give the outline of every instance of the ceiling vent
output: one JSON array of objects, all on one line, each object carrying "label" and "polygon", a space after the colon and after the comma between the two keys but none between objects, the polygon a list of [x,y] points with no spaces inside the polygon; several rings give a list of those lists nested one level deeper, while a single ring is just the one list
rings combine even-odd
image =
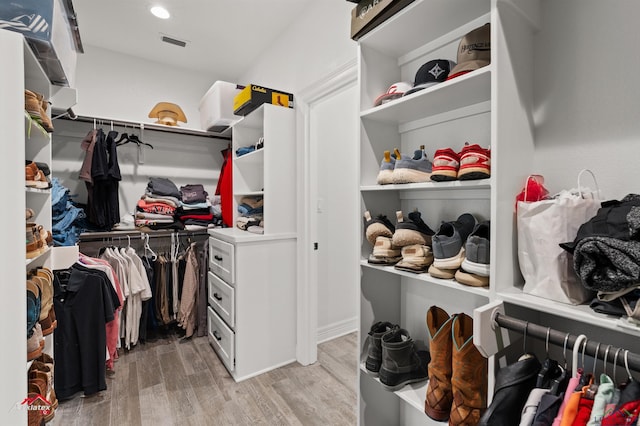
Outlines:
[{"label": "ceiling vent", "polygon": [[161,40],[166,43],[171,44],[182,47],[185,47],[187,43],[188,42],[184,41],[171,37],[165,35],[161,35]]}]

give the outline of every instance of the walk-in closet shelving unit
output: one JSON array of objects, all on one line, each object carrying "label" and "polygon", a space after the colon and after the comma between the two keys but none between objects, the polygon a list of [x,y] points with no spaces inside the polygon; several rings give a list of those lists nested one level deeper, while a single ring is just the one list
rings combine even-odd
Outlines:
[{"label": "walk-in closet shelving unit", "polygon": [[[616,319],[596,314],[586,305],[571,306],[522,293],[523,281],[518,265],[514,207],[515,197],[531,172],[545,175],[552,191],[575,187],[578,172],[581,168],[602,166],[603,174],[609,173],[609,187],[616,190],[615,199],[636,191],[630,180],[619,181],[612,164],[605,168],[600,158],[610,158],[613,146],[607,138],[617,140],[615,154],[630,173],[636,173],[628,154],[639,149],[631,143],[634,125],[628,110],[633,105],[619,80],[612,82],[613,93],[603,89],[597,93],[606,100],[607,108],[597,108],[599,99],[584,90],[588,85],[587,60],[575,53],[584,49],[613,61],[611,46],[618,46],[621,52],[633,50],[632,36],[625,37],[618,22],[638,12],[639,6],[629,2],[612,9],[596,2],[495,0],[469,1],[449,0],[435,1],[417,0],[358,41],[360,100],[360,181],[362,211],[386,215],[395,222],[395,210],[402,210],[405,216],[417,207],[426,223],[436,231],[441,221],[455,220],[460,213],[470,212],[480,219],[491,219],[491,276],[489,289],[465,287],[453,281],[434,280],[428,274],[414,275],[366,263],[372,248],[363,236],[361,255],[360,343],[363,348],[371,325],[378,320],[401,324],[420,345],[427,342],[425,315],[431,305],[439,305],[450,314],[460,312],[470,314],[485,303],[503,300],[507,314],[550,326],[561,322],[567,331],[638,352],[637,329],[621,328]],[[397,147],[407,155],[423,144],[430,158],[437,148],[450,147],[458,152],[466,140],[492,149],[492,178],[480,181],[382,186],[375,182],[384,151]],[[489,66],[375,108],[372,102],[395,81],[412,81],[419,66],[431,59],[455,59],[459,39],[469,31],[491,21],[492,60]],[[359,424],[437,424],[423,413],[427,382],[408,386],[394,393],[388,392],[361,368],[359,378]],[[597,24],[615,37],[603,35],[594,45],[589,27]],[[638,68],[638,58],[627,58],[623,70]],[[494,366],[490,361],[489,396],[493,385]],[[630,78],[628,71],[615,72]]]},{"label": "walk-in closet shelving unit", "polygon": [[[58,255],[55,249],[49,249],[33,259],[26,260],[25,240],[23,224],[25,217],[25,208],[32,208],[35,214],[30,220],[51,231],[51,190],[25,188],[24,159],[51,164],[51,137],[25,113],[24,89],[29,89],[42,94],[48,100],[58,88],[52,85],[29,46],[20,34],[3,30],[0,34],[0,49],[3,55],[3,77],[0,81],[2,97],[0,101],[0,123],[2,139],[1,172],[7,202],[4,208],[5,229],[3,239],[4,248],[0,267],[2,271],[4,285],[0,321],[4,343],[3,360],[0,375],[8,383],[0,391],[0,400],[5,408],[0,411],[0,424],[26,424],[26,409],[22,408],[21,403],[27,395],[27,370],[30,364],[26,360],[26,323],[25,272],[40,265],[55,269],[57,260],[66,260],[67,249]],[[45,352],[53,355],[53,335],[45,337]]]},{"label": "walk-in closet shelving unit", "polygon": [[[296,227],[296,169],[295,110],[265,103],[234,124],[232,129],[233,167],[234,227],[210,229],[208,289],[209,296],[208,329],[210,343],[234,379],[240,381],[295,361],[296,357],[296,272],[295,260],[297,248]],[[238,229],[235,225],[238,214],[237,206],[245,196],[263,196],[264,235]],[[240,156],[236,155],[236,149],[256,144],[262,136],[264,140],[264,147]]]}]

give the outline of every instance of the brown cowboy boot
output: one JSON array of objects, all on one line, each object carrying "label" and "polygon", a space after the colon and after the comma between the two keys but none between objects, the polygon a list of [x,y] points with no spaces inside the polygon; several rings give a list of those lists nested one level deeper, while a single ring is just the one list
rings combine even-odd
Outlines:
[{"label": "brown cowboy boot", "polygon": [[431,359],[428,367],[429,377],[425,403],[425,413],[434,420],[443,421],[449,418],[453,399],[451,379],[452,375],[452,339],[451,330],[452,322],[455,316],[451,317],[442,309],[433,305],[428,311],[426,319]]},{"label": "brown cowboy boot", "polygon": [[487,359],[483,357],[473,343],[473,319],[465,314],[458,314],[452,325],[452,364],[453,370],[451,382],[452,383],[453,401],[448,425],[454,426],[467,425],[477,425],[487,406]]}]

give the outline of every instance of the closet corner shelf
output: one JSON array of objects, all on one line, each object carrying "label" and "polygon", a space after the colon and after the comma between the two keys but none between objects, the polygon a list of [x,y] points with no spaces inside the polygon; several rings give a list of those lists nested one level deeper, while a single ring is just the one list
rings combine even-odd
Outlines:
[{"label": "closet corner shelf", "polygon": [[234,192],[234,196],[236,197],[253,196],[264,196],[264,191],[240,191],[238,192]]},{"label": "closet corner shelf", "polygon": [[41,258],[45,255],[51,252],[51,247],[48,247],[44,252],[35,257],[31,259],[26,259],[26,266],[28,266],[37,260]]},{"label": "closet corner shelf", "polygon": [[491,64],[484,67],[453,79],[420,91],[406,97],[402,97],[379,106],[362,111],[360,115],[362,119],[398,125],[433,116],[484,102],[491,101]]},{"label": "closet corner shelf", "polygon": [[207,232],[210,236],[232,244],[236,243],[251,242],[261,242],[273,240],[294,239],[297,237],[296,233],[259,234],[256,234],[234,227],[227,228],[217,228],[211,229]]},{"label": "closet corner shelf", "polygon": [[427,273],[416,274],[411,272],[399,270],[391,266],[382,266],[369,264],[366,259],[361,259],[361,266],[392,274],[398,275],[431,284],[449,288],[463,292],[478,295],[489,299],[489,287],[476,287],[464,285],[457,282],[453,279],[441,279],[433,277]]},{"label": "closet corner shelf", "polygon": [[36,140],[40,140],[47,143],[51,141],[51,133],[49,133],[36,121],[32,118],[26,110],[24,112],[25,116],[26,138],[29,142]]},{"label": "closet corner shelf", "polygon": [[600,327],[626,334],[640,336],[640,327],[635,328],[621,326],[617,317],[610,316],[596,313],[587,305],[570,305],[524,293],[519,289],[515,288],[513,289],[497,291],[497,298],[512,304],[540,311],[549,314],[573,320],[590,324],[596,323]]}]

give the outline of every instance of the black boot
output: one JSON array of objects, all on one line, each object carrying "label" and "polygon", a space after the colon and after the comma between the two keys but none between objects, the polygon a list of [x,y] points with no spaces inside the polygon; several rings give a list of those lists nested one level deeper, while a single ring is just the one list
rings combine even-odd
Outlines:
[{"label": "black boot", "polygon": [[369,333],[366,363],[366,372],[377,378],[382,362],[382,348],[381,339],[384,334],[399,326],[387,322],[378,322],[371,326],[371,329]]},{"label": "black boot", "polygon": [[382,336],[382,364],[379,373],[379,377],[380,381],[386,390],[395,391],[410,383],[427,380],[428,376],[427,366],[430,360],[428,351],[417,351],[414,343],[406,330],[397,328],[388,332]]}]

